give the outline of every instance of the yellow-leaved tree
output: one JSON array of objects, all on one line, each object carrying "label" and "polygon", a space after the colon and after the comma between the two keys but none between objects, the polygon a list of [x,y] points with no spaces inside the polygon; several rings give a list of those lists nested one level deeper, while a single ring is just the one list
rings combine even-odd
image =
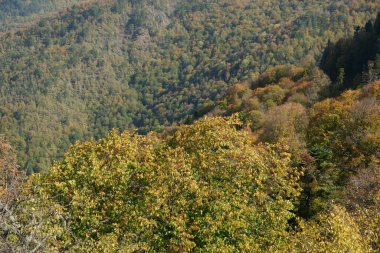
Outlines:
[{"label": "yellow-leaved tree", "polygon": [[361,234],[360,227],[344,208],[338,205],[332,204],[330,212],[322,213],[312,220],[308,222],[301,221],[299,228],[299,232],[295,234],[292,244],[292,252],[307,252],[316,253],[329,252],[333,253],[348,252],[356,252],[360,253],[369,252],[373,252],[367,238]]},{"label": "yellow-leaved tree", "polygon": [[40,196],[46,196],[63,209],[68,232],[57,239],[62,250],[70,251],[127,252],[245,252],[281,251],[289,243],[288,222],[293,216],[293,202],[300,192],[298,181],[301,172],[291,168],[289,155],[279,147],[253,144],[250,135],[245,131],[237,130],[240,124],[234,117],[227,119],[220,117],[202,119],[191,126],[181,126],[172,134],[165,138],[158,138],[153,135],[143,137],[130,132],[121,133],[112,132],[104,139],[75,144],[68,152],[63,161],[53,166],[48,174],[35,176],[34,184],[40,187]]}]

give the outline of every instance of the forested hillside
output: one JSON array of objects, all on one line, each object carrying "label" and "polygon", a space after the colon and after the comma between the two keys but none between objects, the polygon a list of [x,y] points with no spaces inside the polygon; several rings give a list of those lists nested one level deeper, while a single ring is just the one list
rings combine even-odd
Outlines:
[{"label": "forested hillside", "polygon": [[247,110],[229,117],[206,117],[190,125],[180,125],[161,134],[153,133],[143,137],[130,130],[120,134],[115,130],[98,141],[78,143],[71,147],[63,160],[51,167],[49,172],[32,176],[22,185],[23,178],[18,172],[14,154],[9,144],[0,139],[0,175],[5,179],[0,182],[0,248],[6,252],[242,252],[378,252],[380,245],[379,235],[380,157],[380,82],[371,83],[358,90],[345,92],[336,98],[323,100],[312,105],[291,99],[279,101],[280,94],[301,96],[321,87],[321,83],[315,83],[318,72],[309,77],[299,75],[298,68],[284,74],[277,84],[246,91],[264,112],[262,127],[257,127],[255,119],[245,119]]},{"label": "forested hillside", "polygon": [[242,123],[241,127],[251,132],[251,137],[258,143],[281,143],[287,147],[292,156],[293,166],[302,166],[305,170],[306,188],[303,193],[308,195],[300,205],[301,214],[309,217],[323,209],[329,198],[341,197],[341,190],[345,188],[351,176],[367,172],[368,167],[374,169],[378,167],[380,123],[380,116],[378,96],[379,81],[365,85],[361,90],[348,90],[336,98],[321,99],[328,94],[330,88],[328,78],[317,68],[308,73],[305,69],[287,66],[273,68],[263,74],[251,84],[237,84],[230,88],[226,95],[208,115],[212,116],[221,115],[227,116],[237,112]]},{"label": "forested hillside", "polygon": [[[378,1],[264,1],[187,1],[183,2],[166,0],[144,1],[121,0],[72,8],[61,15],[42,19],[33,26],[25,30],[13,30],[0,37],[0,133],[9,138],[18,152],[20,164],[31,173],[48,167],[54,159],[60,158],[69,145],[77,140],[102,137],[112,128],[122,130],[136,126],[142,134],[150,130],[159,130],[172,123],[190,121],[193,114],[212,107],[229,87],[235,83],[254,79],[269,67],[283,64],[312,65],[320,56],[328,40],[335,41],[339,38],[353,33],[355,26],[363,26],[368,19],[374,18],[379,7]],[[39,2],[43,8],[52,9],[49,3]],[[52,6],[61,6],[59,1],[51,1]],[[10,6],[8,1],[2,1],[3,6]],[[19,3],[35,6],[30,1]]]},{"label": "forested hillside", "polygon": [[5,32],[11,29],[30,26],[30,24],[39,19],[43,17],[49,16],[58,13],[56,12],[64,11],[68,8],[83,3],[94,2],[94,1],[87,0],[24,0],[0,0],[0,32]]},{"label": "forested hillside", "polygon": [[145,1],[122,0],[73,8],[57,17],[44,18],[29,29],[16,29],[0,37],[0,252],[312,252],[335,252],[374,253],[380,251],[380,83],[379,4],[374,1],[185,1]]}]

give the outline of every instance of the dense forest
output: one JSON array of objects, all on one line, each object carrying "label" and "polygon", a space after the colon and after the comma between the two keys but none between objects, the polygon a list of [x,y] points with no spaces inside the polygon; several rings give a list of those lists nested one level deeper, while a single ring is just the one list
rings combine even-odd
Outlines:
[{"label": "dense forest", "polygon": [[[238,82],[254,79],[269,67],[285,64],[309,66],[315,64],[329,39],[333,41],[353,33],[355,26],[363,26],[368,19],[374,18],[379,7],[378,1],[279,1],[208,1],[193,0],[182,2],[165,0],[145,1],[119,0],[76,6],[68,9],[57,16],[43,15],[27,29],[12,29],[0,37],[0,133],[7,137],[18,152],[19,163],[29,174],[47,169],[54,160],[61,159],[65,150],[77,140],[100,139],[112,129],[138,128],[139,132],[144,134],[151,130],[160,131],[166,126],[180,122],[191,122],[194,114],[198,115],[214,106],[228,88]],[[20,1],[25,5],[35,1]],[[5,6],[9,1],[2,1]]]},{"label": "dense forest", "polygon": [[[12,28],[0,38],[0,252],[292,252],[380,252],[380,5],[375,1],[218,1],[120,0],[72,7],[57,16],[51,8],[28,28]],[[37,8],[35,14],[44,12]]]},{"label": "dense forest", "polygon": [[5,32],[15,28],[26,27],[32,22],[42,17],[50,16],[61,11],[63,11],[70,7],[84,3],[90,2],[92,1],[86,0],[24,0],[0,0],[0,32]]},{"label": "dense forest", "polygon": [[339,92],[340,91],[349,88],[355,88],[367,82],[374,81],[380,77],[380,16],[380,12],[374,24],[370,19],[364,27],[357,26],[355,30],[355,36],[341,39],[333,45],[330,41],[324,52],[321,60],[320,67],[328,74],[332,81],[337,84],[332,89]]},{"label": "dense forest", "polygon": [[[245,91],[259,109],[248,109],[228,117],[214,116],[205,117],[192,124],[177,126],[160,133],[152,133],[142,136],[131,130],[120,134],[115,130],[98,141],[93,140],[73,145],[62,160],[51,167],[48,173],[34,174],[25,183],[10,145],[1,140],[0,173],[3,179],[0,185],[0,248],[6,252],[277,252],[378,252],[380,245],[380,198],[379,152],[380,148],[380,81],[370,83],[357,90],[349,90],[334,98],[329,98],[313,104],[291,98],[290,94],[299,98],[323,87],[323,83],[313,83],[321,73],[316,72],[309,76],[300,76],[297,69],[290,69],[276,84]],[[261,122],[246,115],[264,111]],[[272,72],[262,75],[263,80],[277,72]],[[223,100],[221,107],[227,108],[230,102]],[[242,90],[235,87],[238,98]]]}]

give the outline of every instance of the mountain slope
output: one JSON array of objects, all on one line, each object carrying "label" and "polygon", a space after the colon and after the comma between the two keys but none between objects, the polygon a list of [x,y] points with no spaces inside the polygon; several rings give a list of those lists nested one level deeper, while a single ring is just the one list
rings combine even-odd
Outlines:
[{"label": "mountain slope", "polygon": [[[4,179],[0,185],[0,203],[8,202],[7,209],[12,211],[12,217],[0,211],[0,249],[7,251],[29,252],[36,248],[50,252],[110,252],[127,251],[178,252],[217,251],[221,248],[239,252],[351,252],[379,252],[380,153],[380,81],[354,91],[347,91],[336,98],[323,100],[306,108],[294,101],[284,100],[282,104],[271,103],[270,86],[252,89],[252,95],[267,101],[270,107],[264,118],[276,124],[265,126],[261,134],[274,137],[271,144],[260,143],[240,119],[239,114],[231,117],[206,117],[190,125],[181,125],[164,134],[152,133],[144,137],[132,131],[119,132],[113,131],[104,138],[75,144],[69,150],[62,161],[51,167],[49,172],[30,176],[25,189],[10,176],[8,185],[15,187],[4,187]],[[295,75],[297,70],[281,77],[280,85],[307,93],[314,84],[313,77]],[[0,162],[5,165],[0,172],[13,175],[17,169],[9,145],[1,144]],[[303,155],[298,157],[292,136],[299,137],[298,143],[307,142],[306,146],[296,145]]]},{"label": "mountain slope", "polygon": [[380,7],[376,1],[357,1],[354,5],[349,1],[258,1],[241,1],[237,2],[223,1],[133,1],[123,0],[116,3],[94,4],[87,7],[76,7],[62,16],[42,20],[35,26],[29,29],[5,34],[0,38],[0,132],[12,140],[19,153],[22,164],[31,172],[46,168],[53,159],[59,158],[67,147],[76,140],[104,136],[111,128],[124,129],[137,126],[140,132],[145,133],[150,130],[160,130],[163,126],[184,121],[196,111],[214,104],[231,84],[253,78],[270,66],[300,62],[311,64],[318,58],[325,43],[352,31],[355,25],[361,25]]},{"label": "mountain slope", "polygon": [[24,0],[0,0],[0,32],[8,31],[11,29],[18,28],[21,26],[28,26],[30,22],[40,19],[41,17],[48,16],[59,11],[62,11],[71,6],[84,3],[93,2],[88,0],[30,0],[32,1]]},{"label": "mountain slope", "polygon": [[[275,66],[260,74],[252,74],[233,85],[226,81],[227,91],[216,103],[197,111],[197,116],[208,111],[208,115],[190,124],[180,124],[166,128],[162,131],[141,135],[131,129],[120,133],[116,130],[97,140],[78,142],[69,149],[62,160],[56,163],[45,173],[37,173],[26,178],[20,170],[12,147],[0,135],[0,250],[5,252],[217,252],[221,250],[235,252],[380,252],[380,103],[380,67],[372,54],[362,54],[363,51],[374,52],[377,48],[370,36],[380,22],[378,18],[375,23],[367,22],[364,28],[357,28],[353,38],[345,38],[353,46],[332,55],[333,62],[345,65],[347,50],[351,62],[370,67],[359,72],[357,68],[344,68],[344,74],[331,82],[327,75],[315,66],[297,67],[289,65]],[[136,95],[135,104],[128,104],[128,108],[141,105],[136,111],[148,108],[140,98],[137,83],[128,81],[136,87],[122,86],[106,82],[114,79],[112,71],[121,58],[87,59],[80,55],[87,52],[65,50],[64,43],[56,48],[61,58],[52,54],[29,58],[50,64],[39,72],[32,68],[33,79],[21,79],[20,68],[34,67],[33,62],[21,61],[25,55],[12,52],[14,62],[3,75],[8,74],[14,84],[30,81],[36,86],[13,87],[20,93],[5,98],[23,106],[27,113],[16,111],[11,116],[20,123],[13,130],[21,136],[28,125],[34,130],[27,133],[26,140],[30,144],[40,142],[47,152],[54,148],[53,137],[76,139],[81,132],[100,136],[102,132],[92,132],[88,125],[103,114],[91,115],[93,108],[100,108],[108,102],[123,105],[123,94]],[[153,29],[152,23],[146,23],[138,17],[159,17],[159,23],[168,30],[176,9],[131,5],[131,18],[127,23],[126,40],[141,45],[139,58],[136,63],[146,63],[161,43],[145,31]],[[80,14],[86,20],[100,26],[113,23],[103,21],[105,10],[98,5]],[[55,62],[57,83],[66,84],[66,90],[54,83],[38,86],[42,72],[51,68]],[[96,75],[96,83],[76,76],[85,73],[84,62],[99,72],[86,73]],[[109,38],[106,51],[92,56],[119,55]],[[42,49],[24,38],[23,43],[29,43],[27,47],[41,53]],[[81,49],[92,39],[100,41],[102,36],[84,37]],[[33,153],[39,149],[26,149],[29,153],[41,158],[45,153]],[[339,47],[339,41],[336,46],[328,45],[328,53]],[[63,18],[79,17],[77,11]],[[118,14],[121,9],[114,6],[111,11]],[[356,41],[366,41],[365,45],[356,46]],[[11,91],[11,87],[3,86],[3,92]],[[128,70],[136,71],[135,67],[127,64]],[[67,83],[64,78],[79,78]],[[110,117],[101,122],[114,123]],[[119,31],[110,27],[101,31]],[[45,47],[49,48],[55,41],[50,41]],[[40,23],[41,29],[46,29],[46,24]],[[50,34],[61,33],[60,28]],[[72,38],[69,32],[63,38]],[[105,90],[96,90],[101,84]],[[355,83],[356,75],[361,83]],[[111,115],[115,107],[109,107]],[[79,60],[72,58],[76,53]],[[6,125],[13,122],[1,121]],[[169,66],[169,59],[163,67]],[[329,68],[323,68],[328,75]],[[150,77],[148,72],[142,78]],[[237,73],[233,78],[240,79]],[[1,113],[7,112],[4,106]]]}]

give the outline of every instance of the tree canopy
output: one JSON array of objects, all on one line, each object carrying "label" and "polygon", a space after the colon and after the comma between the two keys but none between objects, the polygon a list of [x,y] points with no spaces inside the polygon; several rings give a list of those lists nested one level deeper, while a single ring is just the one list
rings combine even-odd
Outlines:
[{"label": "tree canopy", "polygon": [[[46,11],[46,15],[33,16],[36,22],[24,28],[11,29],[0,36],[0,133],[6,135],[18,152],[20,165],[30,173],[48,169],[54,160],[62,159],[65,150],[77,140],[86,140],[92,137],[99,139],[115,128],[121,131],[130,128],[138,128],[140,133],[159,131],[172,124],[191,121],[194,114],[199,114],[214,106],[228,88],[237,83],[253,79],[271,67],[286,64],[307,65],[314,64],[318,59],[328,39],[335,40],[354,31],[354,26],[363,24],[374,15],[379,6],[376,2],[360,0],[353,4],[349,1],[279,1],[221,1],[157,1],[98,1],[72,6],[75,1],[18,1],[23,6],[35,6]],[[54,3],[61,12],[50,16],[49,2]],[[60,8],[64,2],[69,8]],[[9,1],[1,1],[6,6]]]}]

